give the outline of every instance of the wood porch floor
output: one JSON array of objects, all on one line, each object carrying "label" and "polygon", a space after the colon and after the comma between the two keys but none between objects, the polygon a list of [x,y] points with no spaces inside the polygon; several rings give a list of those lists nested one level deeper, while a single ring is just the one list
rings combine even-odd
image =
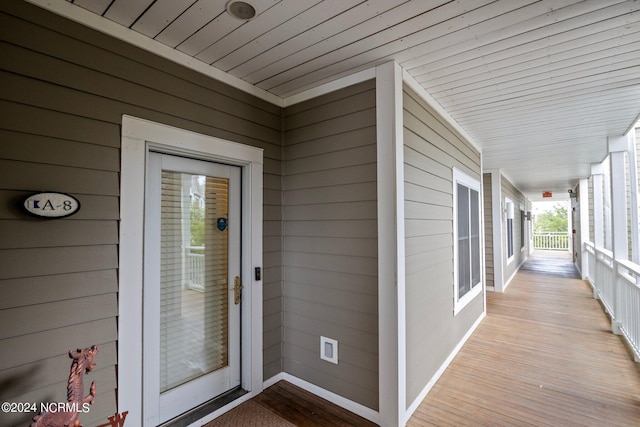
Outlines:
[{"label": "wood porch floor", "polygon": [[568,254],[535,252],[533,257],[522,267],[504,293],[489,292],[487,296],[487,317],[468,341],[407,424],[411,427],[429,426],[640,426],[640,371],[620,338],[610,332],[610,323],[597,300],[593,300],[590,285],[578,278]]},{"label": "wood porch floor", "polygon": [[[610,324],[599,303],[593,299],[590,286],[578,277],[568,254],[536,252],[520,270],[504,293],[489,292],[487,296],[488,315],[462,349],[408,422],[409,427],[430,426],[640,426],[640,370],[620,338],[610,332]],[[226,425],[319,426],[372,426],[369,422],[288,383],[280,382],[244,405],[257,405],[278,418],[274,423],[265,424],[256,418],[254,424],[246,418],[236,425],[228,418],[209,424],[213,427]]]}]

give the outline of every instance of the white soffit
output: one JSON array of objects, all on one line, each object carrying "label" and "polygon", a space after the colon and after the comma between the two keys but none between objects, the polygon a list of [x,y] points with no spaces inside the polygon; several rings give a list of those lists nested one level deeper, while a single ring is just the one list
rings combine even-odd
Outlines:
[{"label": "white soffit", "polygon": [[394,60],[430,95],[483,151],[484,166],[488,169],[502,168],[522,191],[528,192],[565,187],[588,175],[589,164],[603,160],[608,136],[625,134],[640,112],[640,1],[628,0],[481,0],[473,1],[427,0],[250,0],[259,15],[249,21],[238,20],[225,12],[226,0],[26,0],[175,61],[283,107],[338,86],[331,83],[348,76],[363,76],[376,66]]}]

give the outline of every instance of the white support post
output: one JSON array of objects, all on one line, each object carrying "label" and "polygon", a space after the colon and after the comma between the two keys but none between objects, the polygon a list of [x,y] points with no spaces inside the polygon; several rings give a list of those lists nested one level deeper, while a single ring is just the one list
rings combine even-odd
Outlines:
[{"label": "white support post", "polygon": [[503,261],[505,257],[502,220],[503,217],[501,187],[501,173],[499,169],[491,171],[492,205],[492,229],[494,257],[494,292],[504,292],[504,284],[505,280],[504,276]]},{"label": "white support post", "polygon": [[[608,145],[610,161],[611,181],[611,212],[612,248],[613,256],[615,261],[624,260],[628,259],[627,211],[626,200],[626,190],[625,157],[628,147],[627,138],[624,136],[608,138]],[[621,304],[620,297],[620,293],[618,289],[618,263],[614,262],[615,277],[613,285],[613,302],[612,331],[617,334],[621,333],[618,319]]]},{"label": "white support post", "polygon": [[593,189],[593,195],[594,205],[593,209],[594,213],[594,245],[600,248],[604,248],[604,211],[603,207],[604,203],[603,185],[604,181],[603,170],[604,169],[602,164],[591,164],[591,170]]},{"label": "white support post", "polygon": [[571,255],[572,261],[575,253],[574,244],[574,236],[573,231],[575,226],[573,220],[574,222],[573,215],[573,203],[570,197],[568,204],[568,211],[567,232],[568,237],[567,246],[567,250]]},{"label": "white support post", "polygon": [[586,250],[585,243],[589,238],[589,212],[588,189],[588,179],[580,179],[578,187],[580,218],[580,237],[581,265],[582,279],[584,280],[587,278],[589,269],[588,258],[588,254]]},{"label": "white support post", "polygon": [[631,229],[632,261],[637,264],[640,264],[640,233],[638,196],[639,198],[638,185],[637,154],[636,145],[635,130],[633,127],[627,135],[629,159],[628,163],[630,180],[630,192],[631,216],[630,220],[631,224]]},{"label": "white support post", "polygon": [[[594,244],[595,248],[604,248],[604,219],[603,207],[604,203],[603,184],[603,165],[600,163],[591,165],[591,170],[593,193],[594,240]],[[598,272],[601,267],[597,260],[597,256],[596,254],[595,277],[598,277]],[[597,287],[594,287],[594,299],[600,299],[597,289]]]}]

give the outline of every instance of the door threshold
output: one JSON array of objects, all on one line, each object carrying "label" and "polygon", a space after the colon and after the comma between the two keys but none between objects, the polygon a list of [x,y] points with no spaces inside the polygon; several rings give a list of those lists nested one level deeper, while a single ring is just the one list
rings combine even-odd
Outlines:
[{"label": "door threshold", "polygon": [[193,409],[160,425],[160,427],[183,427],[188,426],[230,403],[248,393],[249,392],[239,387],[237,387],[204,403]]}]

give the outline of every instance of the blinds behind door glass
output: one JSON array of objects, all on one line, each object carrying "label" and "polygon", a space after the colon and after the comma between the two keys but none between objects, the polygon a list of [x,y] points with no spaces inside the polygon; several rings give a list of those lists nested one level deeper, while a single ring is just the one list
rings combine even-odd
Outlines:
[{"label": "blinds behind door glass", "polygon": [[228,179],[166,171],[162,171],[161,221],[161,290],[160,345],[160,391],[163,392],[228,365],[228,238],[226,223],[228,216]]}]

